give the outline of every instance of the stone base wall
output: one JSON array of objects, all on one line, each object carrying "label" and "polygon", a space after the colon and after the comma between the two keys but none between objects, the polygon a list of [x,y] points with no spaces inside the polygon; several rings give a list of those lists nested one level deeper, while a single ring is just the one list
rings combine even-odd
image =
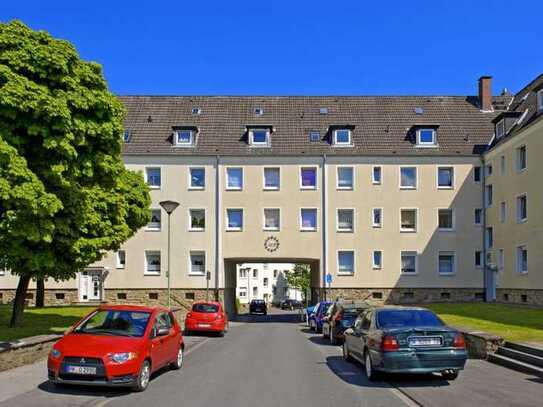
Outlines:
[{"label": "stone base wall", "polygon": [[[46,289],[44,293],[44,302],[46,306],[56,306],[76,303],[78,300],[78,293],[76,289]],[[6,290],[0,289],[0,304],[11,304],[15,297],[16,290]],[[36,289],[29,289],[27,292],[27,297],[26,302],[27,306],[34,306],[36,297]]]},{"label": "stone base wall", "polygon": [[530,305],[543,306],[543,289],[518,289],[496,288],[496,301],[502,303],[506,303],[523,304]]}]

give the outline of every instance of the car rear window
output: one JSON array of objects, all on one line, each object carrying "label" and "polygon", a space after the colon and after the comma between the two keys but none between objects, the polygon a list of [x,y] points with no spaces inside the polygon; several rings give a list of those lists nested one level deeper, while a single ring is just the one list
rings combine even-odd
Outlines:
[{"label": "car rear window", "polygon": [[255,304],[261,305],[264,304],[264,300],[253,300],[251,301],[254,305]]},{"label": "car rear window", "polygon": [[196,312],[205,313],[215,313],[219,311],[219,309],[218,305],[214,304],[201,303],[199,304],[194,304],[192,308],[192,311]]},{"label": "car rear window", "polygon": [[445,324],[439,318],[439,317],[429,310],[382,310],[377,313],[377,324],[379,328],[384,329],[407,327],[429,327],[442,326]]}]

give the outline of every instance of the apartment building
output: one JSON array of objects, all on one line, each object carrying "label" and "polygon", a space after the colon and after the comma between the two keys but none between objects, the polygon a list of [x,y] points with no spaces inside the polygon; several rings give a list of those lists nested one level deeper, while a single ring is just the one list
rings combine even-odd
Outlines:
[{"label": "apartment building", "polygon": [[293,270],[295,264],[289,263],[244,263],[236,265],[237,273],[236,296],[241,304],[246,304],[255,299],[260,299],[265,301],[269,304],[278,304],[283,300],[288,298],[301,300],[301,294],[300,290],[290,287],[286,277],[287,273]]},{"label": "apartment building", "polygon": [[[526,302],[531,302],[543,292],[543,279],[537,271],[541,261],[533,247],[541,243],[540,199],[535,178],[539,163],[530,159],[527,170],[519,171],[512,167],[524,144],[531,157],[541,150],[540,110],[521,116],[524,103],[541,103],[536,89],[542,77],[531,83],[530,96],[522,103],[523,94],[491,96],[491,77],[481,77],[477,96],[314,96],[282,97],[256,96],[134,96],[120,97],[127,109],[123,151],[126,167],[143,173],[152,195],[152,221],[121,247],[68,282],[46,281],[48,302],[78,302],[97,301],[165,303],[167,283],[167,215],[159,204],[166,199],[181,203],[170,217],[172,242],[170,278],[174,302],[181,303],[204,297],[208,285],[231,311],[240,292],[239,265],[247,263],[305,263],[311,265],[312,297],[370,298],[390,302],[480,300],[494,292],[487,265],[497,249],[504,249],[504,271],[498,278],[500,301],[506,293],[512,301],[519,290],[536,289],[538,294],[527,294]],[[0,290],[4,302],[13,297],[16,279],[7,273],[0,277]],[[525,246],[530,250],[528,273],[514,273],[517,253]],[[528,221],[518,223],[513,212],[523,196],[527,196]],[[501,201],[506,201],[507,223],[497,221]],[[502,119],[506,130],[502,137],[493,136]],[[506,175],[500,175],[501,155],[506,155]]]}]

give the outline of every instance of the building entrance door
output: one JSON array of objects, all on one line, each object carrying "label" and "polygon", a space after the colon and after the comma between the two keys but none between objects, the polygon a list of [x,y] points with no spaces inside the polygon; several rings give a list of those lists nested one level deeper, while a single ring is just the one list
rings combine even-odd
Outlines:
[{"label": "building entrance door", "polygon": [[101,271],[84,271],[80,273],[79,286],[79,297],[80,301],[84,302],[95,301],[100,301],[102,296],[102,275]]}]

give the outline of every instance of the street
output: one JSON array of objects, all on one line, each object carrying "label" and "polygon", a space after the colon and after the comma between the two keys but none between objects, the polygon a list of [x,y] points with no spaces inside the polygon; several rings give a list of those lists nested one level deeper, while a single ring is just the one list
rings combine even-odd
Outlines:
[{"label": "street", "polygon": [[384,382],[371,383],[366,379],[361,366],[345,362],[341,356],[341,347],[333,346],[298,322],[296,313],[274,311],[268,316],[243,317],[231,324],[231,329],[225,337],[188,337],[185,365],[181,371],[163,371],[156,375],[145,392],[139,393],[118,390],[71,387],[54,387],[45,380],[45,363],[41,362],[0,374],[0,406],[84,406],[88,407],[152,406],[177,406],[182,405],[194,407],[227,406],[237,407],[252,406],[388,406],[538,406],[543,396],[543,380],[481,361],[469,361],[466,369],[455,382],[446,382],[438,376],[387,376]]}]

